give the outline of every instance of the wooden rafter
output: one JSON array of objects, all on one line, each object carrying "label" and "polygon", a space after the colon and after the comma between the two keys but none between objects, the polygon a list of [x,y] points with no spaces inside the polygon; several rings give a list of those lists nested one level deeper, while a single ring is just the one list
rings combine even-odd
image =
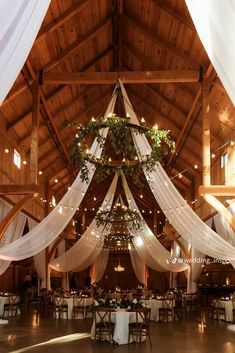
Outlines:
[{"label": "wooden rafter", "polygon": [[[147,66],[150,70],[158,70],[160,69],[154,61],[150,58],[145,56],[138,50],[132,46],[125,42],[124,44],[125,48],[129,50],[130,51],[132,55],[134,55],[136,59],[140,61],[143,65],[143,66]],[[186,94],[191,98],[195,99],[195,97],[192,92],[187,89],[186,87],[179,83],[175,83],[176,87],[181,90],[184,94]],[[217,143],[222,144],[223,142],[219,137],[212,134],[211,135],[211,136]],[[196,126],[201,129],[201,128],[200,124],[196,122]],[[165,97],[164,97],[158,93],[158,96],[165,100]],[[185,121],[187,119],[186,115],[185,117]],[[177,107],[173,108],[176,109],[176,108]]]},{"label": "wooden rafter", "polygon": [[[73,167],[66,148],[65,147],[61,138],[59,132],[52,116],[49,109],[48,104],[42,92],[42,90],[40,96],[43,103],[43,106],[46,112],[48,118],[50,122],[50,126],[52,127],[55,134],[57,140],[61,148],[66,162],[67,162],[67,166],[70,172],[70,174],[73,169]],[[29,62],[30,61],[27,61],[26,66],[28,69],[32,78],[35,80],[36,80],[36,76]]]},{"label": "wooden rafter", "polygon": [[34,195],[30,194],[25,196],[15,205],[1,222],[0,225],[0,239],[3,237],[4,233],[12,221],[18,214],[22,209],[26,203],[34,198]]},{"label": "wooden rafter", "polygon": [[79,12],[87,5],[90,0],[77,0],[77,2],[60,16],[40,30],[37,37],[35,41],[35,43],[39,42],[47,37],[47,35],[51,33],[64,24],[73,17]]},{"label": "wooden rafter", "polygon": [[[81,118],[83,116],[87,114],[97,105],[107,99],[109,95],[110,97],[111,93],[110,89],[109,89],[104,92],[103,91],[102,97],[99,97],[98,100],[94,101],[92,105],[91,105],[86,109],[78,114],[74,114],[76,115],[72,118],[71,117],[71,122],[79,121]],[[45,158],[47,158],[48,154],[45,154],[43,158],[40,158],[40,164],[42,163]],[[43,147],[43,145],[47,143],[47,139],[46,138],[43,142],[42,140],[40,146]],[[49,166],[51,163],[52,162],[49,162]],[[42,168],[45,169],[45,167]],[[87,93],[87,90],[86,91]],[[89,91],[90,93],[90,90]]]},{"label": "wooden rafter", "polygon": [[[169,119],[170,118],[163,115],[163,114],[157,111],[156,112],[156,107],[150,104],[151,103],[146,103],[141,96],[136,93],[132,88],[128,87],[127,91],[134,95],[136,102],[141,101],[141,103],[154,112],[154,114],[158,116],[165,121],[167,121],[169,127],[176,132],[177,131],[175,130],[180,131],[180,128],[176,126],[176,124]],[[200,159],[200,156],[195,154],[195,151],[190,150],[189,151],[188,146],[186,150],[190,152],[190,156],[193,152],[193,158],[195,159],[195,163],[199,163]],[[187,165],[187,166],[191,166],[188,162]]]},{"label": "wooden rafter", "polygon": [[[44,71],[48,71],[55,67],[69,57],[75,52],[79,50],[79,49],[96,35],[101,30],[106,26],[111,23],[111,15],[104,20],[92,29],[82,36],[74,43],[63,51],[60,56],[56,58],[48,63],[42,68]],[[11,91],[9,97],[8,96],[4,102],[3,101],[2,107],[6,104],[8,103],[19,94],[23,93],[27,88],[28,90],[28,85],[31,85],[33,82],[33,80],[29,78],[28,83],[24,82],[21,83]]]},{"label": "wooden rafter", "polygon": [[[201,96],[201,85],[198,89],[194,99],[191,106],[190,110],[188,114],[185,122],[177,141],[176,140],[176,145],[177,155],[175,156],[172,155],[170,159],[168,164],[172,164],[173,158],[175,162],[175,160],[179,157],[180,150],[182,149],[182,143],[184,135],[186,131],[187,130],[193,116],[194,111]],[[206,73],[206,77],[208,77],[213,69],[213,67],[211,63],[208,68]],[[185,139],[184,142],[185,144]]]},{"label": "wooden rafter", "polygon": [[151,30],[151,29],[138,19],[133,17],[132,15],[128,14],[128,17],[125,13],[125,15],[123,15],[124,19],[126,20],[136,27],[140,29],[142,33],[144,33],[145,36],[150,39],[160,47],[174,57],[178,58],[180,61],[184,63],[186,67],[193,68],[195,68],[195,64],[193,60],[187,55],[184,52],[177,48],[173,48],[171,43],[168,42],[162,38],[161,38],[157,35],[156,31]]},{"label": "wooden rafter", "polygon": [[15,184],[0,184],[0,195],[33,195],[38,193],[39,191],[39,187],[35,184],[19,185]]},{"label": "wooden rafter", "polygon": [[163,0],[152,0],[153,2],[165,11],[175,18],[176,18],[181,22],[185,24],[186,26],[194,31],[196,31],[195,27],[192,21],[189,20],[189,17],[187,17],[180,11],[175,7],[171,6],[170,3]]},{"label": "wooden rafter", "polygon": [[89,41],[94,37],[98,35],[100,31],[104,29],[107,26],[111,24],[112,17],[110,15],[107,17],[98,24],[93,28],[86,32],[84,35],[80,36],[76,42],[69,46],[64,50],[62,52],[60,56],[54,59],[44,66],[44,71],[47,72],[51,71],[53,69],[66,59],[76,52]]},{"label": "wooden rafter", "polygon": [[[106,55],[112,52],[114,45],[111,45],[103,51],[93,60],[81,68],[80,71],[84,71],[88,70],[94,66],[99,63],[99,61],[106,57]],[[24,113],[17,117],[11,120],[7,125],[7,129],[9,130],[13,128],[19,123],[33,113],[31,108]],[[49,101],[54,98],[59,94],[61,94],[64,89],[67,89],[67,85],[61,85],[55,89],[46,96],[45,97],[46,101]],[[25,144],[27,139],[30,137],[30,133],[28,133],[22,137],[19,141],[19,144]],[[40,109],[43,105],[42,101],[40,107]],[[44,125],[43,121],[40,126]]]}]

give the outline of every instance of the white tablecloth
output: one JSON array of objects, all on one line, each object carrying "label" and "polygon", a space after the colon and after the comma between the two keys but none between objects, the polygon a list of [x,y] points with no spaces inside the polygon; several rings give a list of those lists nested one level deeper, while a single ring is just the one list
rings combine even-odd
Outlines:
[{"label": "white tablecloth", "polygon": [[[68,304],[68,319],[72,319],[73,318],[77,319],[81,319],[84,317],[80,314],[81,315],[76,315],[76,317],[73,317],[73,302],[74,302],[72,297],[67,297],[69,298],[64,298],[64,303],[66,303]],[[84,298],[84,306],[85,306],[84,310],[85,312],[86,308],[94,303],[94,298],[90,298],[92,297],[88,298]],[[64,314],[61,318],[67,318],[67,316]],[[59,316],[55,317],[58,318],[59,318]]]},{"label": "white tablecloth", "polygon": [[[113,339],[116,343],[120,345],[124,344],[128,344],[129,332],[129,323],[134,322],[135,322],[136,318],[136,314],[133,312],[128,312],[124,310],[126,309],[117,309],[116,311],[111,313],[111,321],[115,323],[114,330]],[[91,331],[91,338],[94,339],[95,337],[95,321],[93,321],[93,323]]]},{"label": "white tablecloth", "polygon": [[225,320],[228,322],[233,322],[233,304],[232,300],[220,300],[217,304],[224,308],[225,308]]},{"label": "white tablecloth", "polygon": [[[144,305],[149,308],[151,308],[151,315],[150,317],[151,321],[159,321],[159,309],[163,307],[163,302],[162,300],[154,299],[146,299],[148,300],[143,300]],[[173,301],[173,306],[175,305],[175,301]]]},{"label": "white tablecloth", "polygon": [[[9,298],[11,297],[7,296],[0,296],[0,317],[3,316],[4,308],[4,304],[10,303],[9,302]],[[18,302],[20,298],[17,296],[14,297],[18,299],[17,300]],[[20,310],[18,310],[17,314],[20,314]],[[11,312],[7,313],[10,315],[11,315]]]}]

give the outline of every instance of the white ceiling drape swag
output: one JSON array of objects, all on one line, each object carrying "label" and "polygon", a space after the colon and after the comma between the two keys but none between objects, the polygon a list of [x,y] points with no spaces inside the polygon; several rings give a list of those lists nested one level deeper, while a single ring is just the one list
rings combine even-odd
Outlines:
[{"label": "white ceiling drape swag", "polygon": [[[22,238],[0,249],[0,259],[11,261],[16,260],[21,260],[33,256],[51,244],[62,231],[72,218],[80,204],[88,188],[94,174],[95,168],[93,165],[89,164],[89,182],[82,182],[79,173],[71,187],[64,196],[60,202],[50,213],[46,218],[45,218],[34,228],[26,235]],[[106,118],[113,111],[117,95],[116,87],[112,96],[106,111],[105,116]],[[95,139],[90,149],[90,153],[95,155],[97,157],[101,155],[102,149]],[[107,136],[108,129],[106,128],[101,130],[101,134],[105,137]]]},{"label": "white ceiling drape swag", "polygon": [[103,276],[107,266],[109,255],[109,250],[105,249],[103,249],[93,263],[90,271],[91,281],[92,284],[97,283],[101,280]]},{"label": "white ceiling drape swag", "polygon": [[146,223],[144,219],[139,211],[132,194],[127,183],[125,176],[122,173],[122,180],[123,186],[129,206],[133,209],[137,210],[142,220],[142,224],[140,229],[136,233],[133,240],[134,246],[136,250],[139,255],[145,262],[147,266],[157,271],[166,271],[179,272],[188,269],[188,265],[184,264],[174,263],[172,254],[164,247],[154,235],[151,230]]},{"label": "white ceiling drape swag", "polygon": [[[198,250],[212,257],[227,260],[235,260],[235,247],[234,247],[223,239],[203,222],[191,208],[183,198],[173,184],[165,172],[160,163],[157,163],[153,171],[149,173],[144,170],[145,175],[155,198],[165,215],[176,230],[180,235],[194,246]],[[140,159],[141,159],[152,150],[145,136],[138,134],[132,133],[137,152]],[[125,109],[131,118],[131,122],[135,124],[139,124],[138,120],[122,83],[120,81],[120,85],[124,99]]]},{"label": "white ceiling drape swag", "polygon": [[144,259],[140,256],[139,255],[137,251],[133,249],[129,251],[130,255],[131,263],[136,276],[136,277],[141,284],[144,284],[144,287],[147,287],[147,282],[146,284],[147,279],[146,274],[146,267]]},{"label": "white ceiling drape swag", "polygon": [[0,105],[1,105],[16,79],[25,62],[37,35],[50,3],[50,0],[4,0],[0,0],[0,83],[1,81],[0,90]]},{"label": "white ceiling drape swag", "polygon": [[[103,226],[97,227],[95,218],[91,223],[86,231],[80,239],[67,251],[61,256],[57,258],[50,262],[49,266],[54,269],[58,271],[64,272],[71,271],[81,271],[89,267],[93,263],[100,253],[102,251],[106,227]],[[112,205],[117,183],[118,177],[116,173],[105,198],[100,208],[111,209]]]},{"label": "white ceiling drape swag", "polygon": [[[40,286],[41,288],[45,288],[46,286],[46,256],[45,249],[44,249],[41,251],[33,257],[35,269],[36,269],[37,275],[40,280]],[[29,231],[33,229],[38,223],[32,219],[33,218],[28,217],[28,223]]]},{"label": "white ceiling drape swag", "polygon": [[[19,213],[11,223],[6,230],[1,240],[0,241],[0,248],[1,248],[21,237],[23,233],[26,221],[26,217],[23,213]],[[0,223],[10,211],[12,207],[11,205],[4,201],[5,200],[0,199]],[[11,261],[0,260],[0,275],[2,275],[7,269],[11,263]]]},{"label": "white ceiling drape swag", "polygon": [[196,28],[197,32],[212,63],[234,105],[235,103],[235,72],[234,68],[235,56],[234,40],[235,26],[235,0],[224,1],[218,0],[186,0],[187,6]]}]

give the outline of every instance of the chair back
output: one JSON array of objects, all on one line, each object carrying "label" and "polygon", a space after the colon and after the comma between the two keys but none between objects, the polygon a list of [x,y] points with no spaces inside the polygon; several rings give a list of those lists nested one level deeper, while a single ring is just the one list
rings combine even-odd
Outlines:
[{"label": "chair back", "polygon": [[84,307],[84,305],[85,299],[82,297],[74,297],[73,300],[73,306],[80,307]]},{"label": "chair back", "polygon": [[100,307],[96,307],[95,310],[95,325],[99,324],[98,323],[108,329],[109,329],[111,322],[112,324],[111,318],[111,314],[113,311],[114,310],[110,308]]},{"label": "chair back", "polygon": [[174,301],[173,299],[163,299],[162,302],[162,308],[170,309],[171,310],[173,309]]},{"label": "chair back", "polygon": [[143,308],[134,309],[128,310],[131,312],[135,312],[136,321],[136,325],[140,331],[143,328],[148,329],[150,325],[151,308],[145,308],[147,307]]}]

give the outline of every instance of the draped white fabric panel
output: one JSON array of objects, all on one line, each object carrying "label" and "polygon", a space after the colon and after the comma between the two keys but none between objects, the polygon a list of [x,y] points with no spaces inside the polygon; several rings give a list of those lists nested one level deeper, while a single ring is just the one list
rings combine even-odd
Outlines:
[{"label": "draped white fabric panel", "polygon": [[[223,239],[202,221],[182,197],[165,172],[160,163],[157,163],[153,171],[149,173],[144,170],[145,175],[154,196],[159,205],[170,222],[179,234],[193,245],[198,250],[212,257],[229,260],[235,260],[235,247],[234,247]],[[145,136],[133,133],[133,137],[137,152],[140,159],[141,159],[152,150]],[[135,124],[139,124],[138,120],[127,95],[122,83],[120,83],[123,95],[126,112],[131,118],[131,122]]]},{"label": "draped white fabric panel", "polygon": [[145,285],[145,287],[147,286],[146,279],[146,267],[145,262],[143,258],[139,256],[138,252],[135,250],[130,250],[129,252],[132,265],[133,268],[137,279],[138,279],[139,282]]},{"label": "draped white fabric panel", "polygon": [[224,1],[218,0],[185,0],[196,28],[197,32],[212,63],[232,101],[235,105],[235,71],[234,67],[235,57],[234,36],[235,30],[235,0]]},{"label": "draped white fabric panel", "polygon": [[91,282],[92,284],[97,283],[101,280],[103,276],[107,266],[109,254],[109,251],[104,249],[103,249],[100,253],[96,259],[93,263],[92,266],[90,273],[91,278]]},{"label": "draped white fabric panel", "polygon": [[[66,252],[61,256],[57,258],[50,262],[49,266],[54,269],[58,271],[64,272],[71,271],[81,271],[89,267],[95,260],[102,250],[105,232],[105,227],[103,226],[97,227],[95,218],[82,237]],[[111,208],[115,192],[118,178],[116,173],[105,198],[101,206],[104,209],[109,209]]]},{"label": "draped white fabric panel", "polygon": [[[34,263],[37,273],[37,275],[40,281],[40,287],[42,288],[46,288],[46,258],[45,249],[44,249],[41,251],[33,257]],[[28,217],[28,221],[29,231],[33,229],[38,223],[31,218]]]},{"label": "draped white fabric panel", "polygon": [[[216,232],[223,238],[227,241],[234,246],[235,246],[235,234],[233,230],[231,228],[229,224],[223,215],[219,214],[217,214],[217,215],[213,217],[214,224],[216,229]],[[235,213],[234,210],[234,205],[232,205],[228,207],[228,209],[233,215],[233,217]]]},{"label": "draped white fabric panel", "polygon": [[[22,236],[24,229],[26,221],[26,217],[23,213],[19,213],[9,225],[6,230],[1,240],[0,241],[0,248],[1,248],[10,243],[16,240]],[[5,218],[12,208],[12,206],[2,199],[0,199],[0,222]],[[4,273],[10,265],[11,261],[0,260],[0,275]]]},{"label": "draped white fabric panel", "polygon": [[[71,187],[64,196],[60,202],[49,215],[45,218],[34,228],[26,235],[22,238],[0,249],[0,259],[8,260],[21,260],[32,256],[38,253],[45,248],[56,239],[56,238],[63,230],[75,213],[83,198],[87,190],[91,180],[94,174],[95,168],[91,163],[89,166],[89,182],[87,183],[82,181],[79,173]],[[109,114],[113,112],[114,104],[115,104],[117,91],[115,90],[105,114],[105,118]],[[102,149],[97,143],[95,138],[89,153],[100,156]],[[102,135],[106,137],[108,130],[107,128],[101,131]]]},{"label": "draped white fabric panel", "polygon": [[16,0],[10,1],[4,0],[0,0],[0,83],[1,81],[0,90],[0,104],[2,103],[17,77],[26,60],[29,53],[34,42],[51,0]]},{"label": "draped white fabric panel", "polygon": [[186,264],[180,264],[176,262],[175,264],[172,262],[173,258],[171,253],[163,246],[153,234],[151,230],[146,223],[143,218],[139,211],[131,192],[128,185],[124,175],[122,175],[123,186],[129,206],[133,209],[137,210],[142,220],[142,225],[134,237],[133,243],[136,250],[139,255],[144,261],[148,266],[156,271],[167,271],[178,272],[186,270],[189,266]]}]

